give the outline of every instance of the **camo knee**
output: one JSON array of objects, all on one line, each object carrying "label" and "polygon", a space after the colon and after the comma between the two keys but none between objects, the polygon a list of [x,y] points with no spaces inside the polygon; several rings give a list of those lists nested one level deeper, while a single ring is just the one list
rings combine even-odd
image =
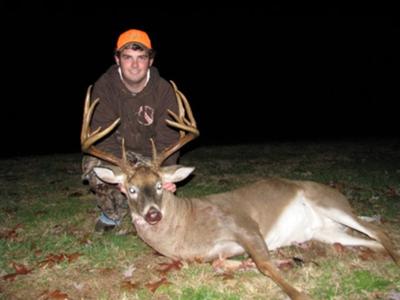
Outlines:
[{"label": "camo knee", "polygon": [[124,216],[128,213],[128,206],[126,197],[119,190],[119,189],[112,185],[103,183],[97,185],[92,189],[96,195],[97,205],[101,210],[108,218],[113,220],[118,221],[122,220]]}]

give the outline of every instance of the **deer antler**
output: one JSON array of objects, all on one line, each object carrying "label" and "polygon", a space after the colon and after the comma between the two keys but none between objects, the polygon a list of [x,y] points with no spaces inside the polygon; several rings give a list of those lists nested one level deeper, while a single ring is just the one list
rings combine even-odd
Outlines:
[{"label": "deer antler", "polygon": [[[125,166],[126,160],[125,151],[123,150],[123,159],[118,158],[112,154],[103,151],[93,146],[93,144],[108,134],[119,124],[120,118],[116,119],[112,124],[105,129],[101,131],[101,127],[97,128],[95,131],[91,132],[90,127],[90,123],[91,119],[94,109],[99,102],[98,98],[90,105],[90,97],[92,85],[91,84],[88,88],[85,100],[83,118],[81,134],[81,148],[83,152],[104,160],[121,167]],[[122,144],[123,149],[124,149],[124,144]]]},{"label": "deer antler", "polygon": [[199,131],[196,124],[190,105],[187,99],[182,92],[178,90],[176,84],[172,81],[170,81],[174,89],[177,99],[178,104],[179,116],[170,110],[168,112],[174,120],[166,120],[167,124],[171,126],[180,130],[180,137],[177,143],[171,145],[165,149],[157,156],[157,152],[155,148],[154,142],[155,141],[151,140],[153,149],[153,164],[157,167],[161,166],[162,162],[172,154],[177,151],[187,143],[199,136]]}]

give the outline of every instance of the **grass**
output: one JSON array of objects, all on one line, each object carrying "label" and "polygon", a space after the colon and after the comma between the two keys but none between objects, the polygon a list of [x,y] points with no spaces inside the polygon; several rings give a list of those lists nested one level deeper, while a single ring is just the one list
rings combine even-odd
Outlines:
[{"label": "grass", "polygon": [[[210,264],[184,262],[182,266],[165,274],[160,271],[162,264],[171,261],[164,257],[157,255],[133,233],[128,219],[124,220],[121,234],[112,233],[100,235],[93,232],[94,224],[99,213],[95,206],[94,197],[80,181],[80,154],[53,155],[18,157],[0,160],[0,277],[0,299],[220,299],[286,299],[280,289],[270,280],[253,269],[229,274],[217,274]],[[181,164],[196,166],[195,175],[177,188],[180,196],[199,196],[226,191],[261,178],[273,176],[316,181],[335,186],[348,197],[359,215],[378,215],[383,221],[382,225],[393,239],[396,245],[400,245],[400,142],[393,140],[359,140],[355,141],[279,143],[198,147],[183,155]],[[295,256],[301,258],[304,263],[282,270],[284,277],[294,285],[306,291],[316,299],[389,299],[389,295],[399,296],[400,292],[400,269],[386,256],[354,248],[337,249],[315,242],[307,249],[291,246],[272,252],[271,257],[276,261]]]}]

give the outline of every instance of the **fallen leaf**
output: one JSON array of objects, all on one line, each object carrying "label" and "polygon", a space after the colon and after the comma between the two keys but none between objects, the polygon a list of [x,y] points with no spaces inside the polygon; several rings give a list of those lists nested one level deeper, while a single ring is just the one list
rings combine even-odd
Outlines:
[{"label": "fallen leaf", "polygon": [[74,282],[73,285],[78,291],[80,291],[84,288],[85,284],[86,283],[78,283]]},{"label": "fallen leaf", "polygon": [[279,260],[275,262],[275,263],[280,270],[285,271],[291,270],[294,266],[294,263],[292,259],[285,259],[283,260]]},{"label": "fallen leaf", "polygon": [[28,269],[25,265],[21,264],[18,264],[14,262],[12,264],[15,271],[14,273],[11,273],[3,276],[2,278],[5,280],[11,281],[15,280],[16,276],[19,275],[25,275],[33,271],[31,270],[33,269]]},{"label": "fallen leaf", "polygon": [[38,300],[54,300],[52,299],[59,300],[68,300],[70,299],[67,294],[62,292],[59,290],[50,291],[46,290],[46,291],[39,295]]},{"label": "fallen leaf", "polygon": [[235,279],[234,278],[234,273],[230,272],[225,272],[221,273],[217,273],[216,276],[221,276],[224,281],[227,280]]},{"label": "fallen leaf", "polygon": [[89,233],[84,234],[79,240],[79,243],[83,245],[91,245],[93,243],[91,239],[90,238],[92,235]]},{"label": "fallen leaf", "polygon": [[47,255],[45,259],[39,262],[39,267],[45,269],[45,268],[54,266],[56,264],[61,262],[66,258],[64,254],[62,253],[57,255],[55,254],[51,254]]},{"label": "fallen leaf", "polygon": [[181,269],[183,265],[182,262],[173,260],[171,263],[162,263],[158,264],[163,268],[158,269],[158,270],[162,275],[166,275],[169,272],[173,270],[179,270]]},{"label": "fallen leaf", "polygon": [[22,224],[18,224],[11,229],[7,229],[2,232],[0,232],[0,238],[12,240],[15,240],[17,236],[17,230],[20,228],[22,228]]},{"label": "fallen leaf", "polygon": [[345,248],[342,244],[338,243],[334,243],[333,246],[334,250],[338,253],[341,253],[345,252],[346,249]]},{"label": "fallen leaf", "polygon": [[134,282],[133,280],[133,282],[129,280],[124,280],[121,285],[122,288],[126,290],[131,291],[136,289],[139,288],[140,284],[138,282]]},{"label": "fallen leaf", "polygon": [[99,269],[98,270],[99,274],[103,276],[108,276],[113,274],[114,273],[114,269],[110,268],[101,268]]},{"label": "fallen leaf", "polygon": [[77,253],[68,254],[64,253],[59,253],[61,254],[50,254],[46,256],[46,258],[38,263],[39,267],[43,269],[54,266],[54,265],[59,263],[65,260],[68,260],[69,263],[77,259],[81,254]]},{"label": "fallen leaf", "polygon": [[148,288],[153,294],[161,285],[166,284],[170,284],[166,278],[165,276],[158,281],[151,283],[149,283],[145,284],[146,288]]},{"label": "fallen leaf", "polygon": [[123,274],[125,278],[129,278],[133,276],[133,272],[137,269],[136,268],[132,263],[123,273]]},{"label": "fallen leaf", "polygon": [[395,197],[400,196],[400,195],[397,191],[395,187],[388,186],[386,191],[386,195],[390,197]]},{"label": "fallen leaf", "polygon": [[374,260],[375,258],[375,252],[372,250],[368,248],[364,248],[362,249],[361,249],[359,254],[358,255],[359,258],[364,261]]},{"label": "fallen leaf", "polygon": [[76,252],[74,253],[73,253],[66,255],[69,263],[70,263],[74,261],[81,256],[81,254]]}]

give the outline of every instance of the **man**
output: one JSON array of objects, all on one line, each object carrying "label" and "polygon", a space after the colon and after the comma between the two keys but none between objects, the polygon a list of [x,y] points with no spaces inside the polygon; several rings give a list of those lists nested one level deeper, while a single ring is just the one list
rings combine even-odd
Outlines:
[{"label": "man", "polygon": [[[146,163],[152,156],[151,137],[154,141],[159,152],[179,139],[178,132],[166,125],[165,120],[169,118],[167,111],[169,109],[175,112],[178,111],[175,93],[171,85],[159,75],[158,70],[153,65],[155,53],[152,47],[150,39],[146,32],[135,29],[130,29],[119,36],[114,57],[116,64],[113,65],[95,82],[91,98],[93,100],[99,98],[100,102],[93,114],[91,126],[93,130],[99,127],[105,128],[118,118],[121,118],[120,123],[116,130],[99,142],[96,146],[102,150],[109,152],[118,157],[122,156],[122,140],[123,138],[128,159],[133,162]],[[126,197],[121,193],[117,186],[105,183],[98,179],[92,170],[94,166],[109,164],[92,156],[83,156],[83,178],[88,181],[91,189],[96,194],[97,204],[102,211],[94,230],[101,232],[109,230],[120,224],[121,220],[128,212]],[[176,164],[179,153],[176,153],[167,159],[164,165]],[[173,183],[165,183],[164,189],[174,192],[176,188]]]}]

